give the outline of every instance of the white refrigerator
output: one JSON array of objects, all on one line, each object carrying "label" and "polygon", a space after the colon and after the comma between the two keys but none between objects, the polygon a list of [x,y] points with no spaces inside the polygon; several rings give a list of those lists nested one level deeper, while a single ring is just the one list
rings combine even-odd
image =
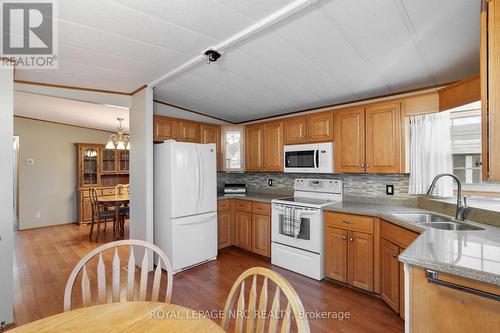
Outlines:
[{"label": "white refrigerator", "polygon": [[217,253],[217,198],[216,175],[216,144],[201,144],[178,142],[170,140],[154,146],[154,243],[162,249],[168,256],[175,273],[210,260],[216,259]]}]

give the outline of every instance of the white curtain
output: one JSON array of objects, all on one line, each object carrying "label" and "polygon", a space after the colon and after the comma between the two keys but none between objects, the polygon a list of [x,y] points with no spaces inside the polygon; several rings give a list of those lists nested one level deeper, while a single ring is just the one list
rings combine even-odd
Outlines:
[{"label": "white curtain", "polygon": [[[435,176],[441,173],[453,173],[453,168],[451,150],[450,117],[449,112],[441,112],[439,113],[410,117],[410,167],[409,194],[425,194]],[[453,180],[449,177],[445,177],[438,180],[436,187],[432,194],[439,196],[448,197],[453,195]]]}]

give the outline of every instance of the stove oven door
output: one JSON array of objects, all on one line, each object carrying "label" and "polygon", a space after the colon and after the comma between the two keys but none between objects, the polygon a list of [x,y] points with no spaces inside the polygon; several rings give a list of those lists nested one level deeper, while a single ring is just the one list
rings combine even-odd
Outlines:
[{"label": "stove oven door", "polygon": [[[322,252],[323,242],[322,232],[323,230],[323,221],[321,209],[291,205],[287,205],[274,203],[272,206],[272,241],[278,243],[320,254]],[[283,234],[283,226],[285,207],[292,207],[301,212],[301,229],[297,238]]]}]

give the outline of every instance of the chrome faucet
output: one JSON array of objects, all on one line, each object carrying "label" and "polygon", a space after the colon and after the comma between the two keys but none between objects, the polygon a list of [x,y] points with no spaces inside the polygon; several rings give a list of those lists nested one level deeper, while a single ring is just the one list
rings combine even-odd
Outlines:
[{"label": "chrome faucet", "polygon": [[467,205],[467,198],[462,196],[462,187],[461,182],[458,177],[453,174],[444,173],[446,174],[438,174],[433,180],[427,192],[427,195],[431,195],[435,187],[437,180],[444,176],[448,176],[452,178],[456,181],[457,185],[457,202],[456,213],[455,217],[457,220],[464,221],[465,219],[465,215],[469,209]]}]

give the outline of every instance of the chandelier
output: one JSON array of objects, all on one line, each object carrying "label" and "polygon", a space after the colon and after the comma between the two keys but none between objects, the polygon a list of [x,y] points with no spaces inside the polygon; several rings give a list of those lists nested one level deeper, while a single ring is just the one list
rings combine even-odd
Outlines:
[{"label": "chandelier", "polygon": [[130,136],[123,133],[123,129],[121,124],[124,119],[122,118],[117,118],[118,122],[119,120],[119,125],[117,129],[117,133],[116,134],[112,134],[110,135],[110,139],[107,143],[105,147],[107,149],[129,150],[130,148],[129,137]]}]

